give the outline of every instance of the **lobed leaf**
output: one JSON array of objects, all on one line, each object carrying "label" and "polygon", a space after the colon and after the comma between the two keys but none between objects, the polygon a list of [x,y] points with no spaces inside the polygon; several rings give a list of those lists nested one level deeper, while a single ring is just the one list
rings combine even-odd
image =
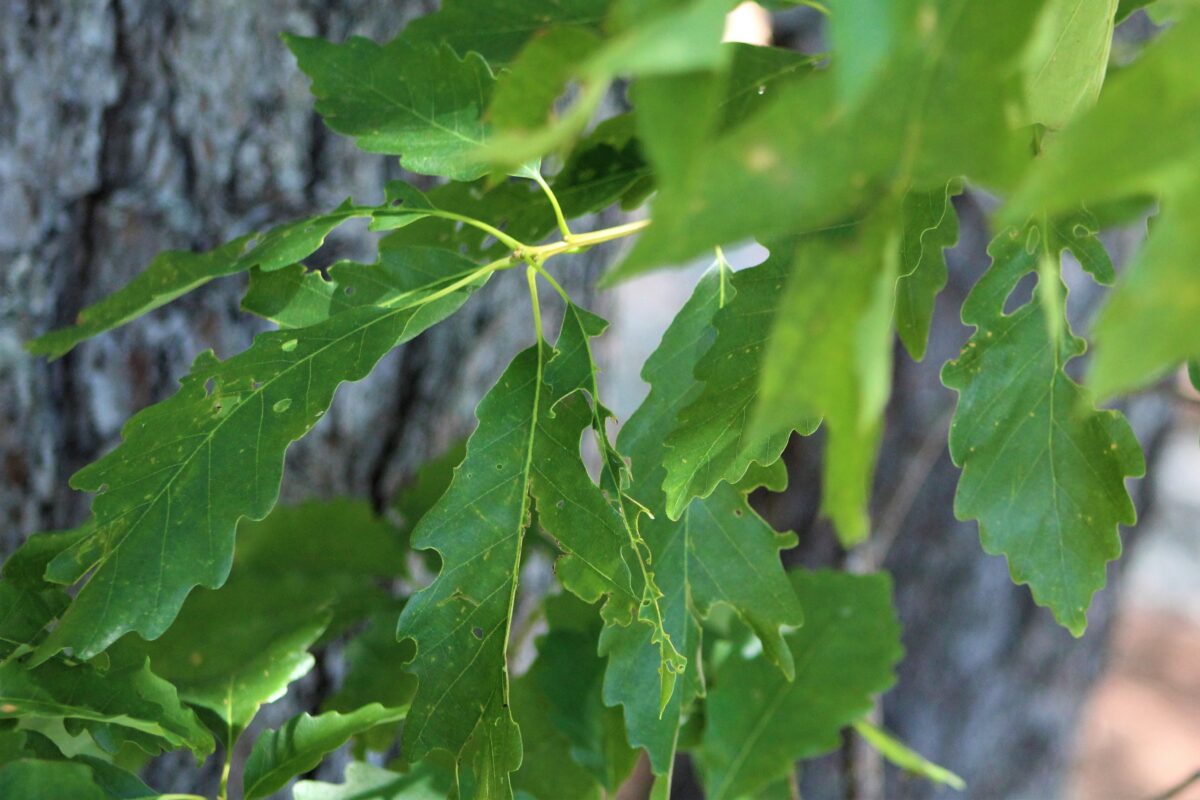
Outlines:
[{"label": "lobed leaf", "polygon": [[295,56],[301,69],[310,77],[317,110],[332,130],[354,138],[358,146],[365,151],[400,156],[403,167],[417,173],[442,176],[466,182],[486,174],[489,168],[476,156],[488,133],[483,118],[495,79],[481,56],[469,53],[460,58],[450,47],[414,43],[402,37],[383,45],[356,36],[339,45],[319,39],[285,35],[285,41]]},{"label": "lobed leaf", "polygon": [[[753,432],[752,419],[759,402],[759,388],[773,331],[777,299],[787,275],[788,255],[774,255],[763,264],[728,277],[722,269],[716,280],[725,283],[724,304],[714,311],[713,323],[718,335],[695,364],[695,381],[703,384],[703,390],[694,392],[680,408],[674,420],[663,420],[667,431],[662,462],[666,472],[662,486],[668,516],[677,520],[695,497],[706,498],[722,482],[737,483],[753,464],[768,465],[779,459],[793,430],[808,436],[821,423],[809,409],[791,409],[775,419],[771,428]],[[693,383],[689,375],[685,385]]]},{"label": "lobed leaf", "polygon": [[414,548],[437,550],[443,565],[435,581],[410,599],[401,615],[397,636],[416,641],[416,656],[410,669],[420,680],[403,736],[407,757],[418,760],[434,749],[445,749],[460,759],[460,776],[486,796],[511,795],[509,775],[521,764],[522,738],[510,711],[507,651],[522,547],[535,498],[539,523],[566,552],[558,571],[567,587],[592,601],[607,593],[604,614],[609,621],[628,623],[638,602],[622,552],[628,546],[614,517],[616,512],[588,477],[580,460],[579,439],[589,417],[570,395],[565,402],[545,377],[557,359],[542,342],[518,355],[477,409],[479,426],[468,442],[466,455],[445,494],[424,517],[413,535]]},{"label": "lobed leaf", "polygon": [[[960,395],[949,435],[950,457],[963,469],[955,499],[955,514],[961,519],[978,519],[984,550],[1007,556],[1013,581],[1029,584],[1036,602],[1051,609],[1056,619],[1078,637],[1086,626],[1085,612],[1093,593],[1105,584],[1105,564],[1120,554],[1117,525],[1134,523],[1135,511],[1124,480],[1143,474],[1145,461],[1128,423],[1116,412],[1093,409],[1082,389],[1067,376],[1064,366],[1084,350],[1084,343],[1071,334],[1059,302],[1056,309],[1034,299],[1009,314],[1004,303],[1022,277],[1037,269],[1041,259],[1056,265],[1062,248],[1071,248],[1099,279],[1111,279],[1111,265],[1096,266],[1094,240],[1082,222],[1066,227],[1067,240],[1034,227],[1004,230],[988,247],[994,262],[964,302],[962,320],[977,329],[958,358],[945,364],[941,380]],[[1055,273],[1042,270],[1038,281],[1054,280],[1053,293],[1060,297],[1066,292]]]},{"label": "lobed leaf", "polygon": [[[210,351],[200,355],[176,395],[135,415],[123,429],[124,443],[71,479],[75,488],[99,493],[93,502],[93,532],[50,562],[46,577],[63,585],[82,581],[82,586],[57,626],[36,651],[39,661],[68,646],[81,658],[89,658],[132,629],[150,640],[164,633],[189,591],[198,584],[212,589],[223,584],[230,570],[234,531],[239,518],[263,519],[277,501],[286,447],[313,427],[328,407],[340,382],[364,378],[384,354],[460,308],[476,284],[468,283],[448,292],[452,285],[393,306],[358,306],[312,327],[261,334],[249,350],[222,363]],[[441,254],[451,272],[465,260],[447,251]]]},{"label": "lobed leaf", "polygon": [[[634,480],[630,490],[655,514],[640,526],[662,594],[663,625],[677,648],[689,656],[689,666],[664,709],[652,703],[661,661],[648,645],[650,632],[639,626],[606,629],[601,635],[601,652],[609,658],[604,684],[604,702],[623,705],[629,742],[647,749],[655,774],[669,775],[681,722],[693,699],[705,691],[699,664],[700,630],[697,616],[709,614],[717,602],[730,606],[751,626],[769,657],[787,678],[794,674],[791,653],[783,643],[782,631],[800,624],[804,616],[779,562],[779,550],[794,543],[794,537],[777,534],[751,509],[741,491],[722,485],[707,499],[693,501],[676,522],[665,515],[666,498],[662,491],[665,431],[678,412],[701,390],[691,373],[713,338],[712,319],[720,308],[727,276],[723,269],[710,270],[664,335],[661,344],[644,366],[642,375],[651,385],[649,396],[622,428],[617,447],[630,455]],[[669,780],[660,780],[660,792],[669,786]]]}]

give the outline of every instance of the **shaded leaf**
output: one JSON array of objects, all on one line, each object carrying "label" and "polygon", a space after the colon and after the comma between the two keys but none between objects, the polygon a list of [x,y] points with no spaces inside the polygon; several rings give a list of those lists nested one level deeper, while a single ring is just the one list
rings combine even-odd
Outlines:
[{"label": "shaded leaf", "polygon": [[33,798],[44,797],[67,798],[74,800],[111,800],[112,796],[105,792],[94,780],[91,770],[85,764],[29,759],[20,759],[0,767],[0,796],[15,798]]},{"label": "shaded leaf", "polygon": [[127,733],[115,733],[116,738],[128,737],[153,755],[161,750],[187,747],[199,757],[213,750],[212,739],[189,710],[182,705],[174,687],[151,672],[148,663],[134,654],[117,653],[106,671],[89,664],[71,665],[59,658],[34,667],[12,660],[0,664],[0,718],[67,719],[78,723],[103,739],[106,725],[126,729]]},{"label": "shaded leaf", "polygon": [[[537,709],[524,716],[517,714],[527,741],[535,741],[532,731],[526,728],[526,720],[537,716],[549,731],[564,738],[563,753],[576,764],[581,765],[607,793],[615,793],[631,773],[639,753],[627,743],[621,710],[603,705],[602,686],[605,664],[595,651],[601,627],[593,609],[566,594],[544,600],[549,631],[538,640],[538,656],[527,675],[518,681],[529,684],[530,703]],[[528,760],[531,754],[527,753],[527,763],[523,763],[516,785],[520,788],[520,776],[532,767],[547,776],[540,785],[554,785],[548,778],[564,768],[562,764],[547,760],[533,766]],[[541,793],[531,790],[535,796],[561,796],[566,793],[549,794],[543,789]]]},{"label": "shaded leaf", "polygon": [[895,322],[898,335],[911,357],[919,361],[924,357],[936,298],[947,282],[947,269],[944,250],[953,246],[958,240],[958,221],[951,198],[963,191],[962,180],[952,179],[944,189],[910,192],[905,196],[902,209],[903,233],[901,244],[900,276],[896,284],[896,301]]},{"label": "shaded leaf", "polygon": [[805,625],[786,637],[797,666],[795,679],[790,684],[760,655],[733,654],[719,666],[706,702],[706,726],[699,756],[708,798],[719,800],[750,795],[788,773],[795,760],[835,750],[840,742],[839,731],[871,709],[872,696],[889,688],[895,682],[894,667],[901,657],[900,630],[891,601],[891,582],[886,574],[856,575],[830,571],[796,571],[789,576],[806,614]]},{"label": "shaded leaf", "polygon": [[538,33],[554,26],[569,26],[599,30],[612,0],[493,0],[485,4],[464,0],[446,0],[437,12],[419,17],[408,25],[403,32],[403,37],[414,42],[432,42],[448,45],[463,56],[473,52],[481,54],[493,67],[505,65]]}]

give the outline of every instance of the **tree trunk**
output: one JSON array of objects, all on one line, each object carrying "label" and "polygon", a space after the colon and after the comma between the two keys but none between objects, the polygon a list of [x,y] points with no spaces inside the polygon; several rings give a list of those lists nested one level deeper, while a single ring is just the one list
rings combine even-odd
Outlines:
[{"label": "tree trunk", "polygon": [[[161,249],[205,249],[239,233],[337,205],[348,193],[365,202],[379,198],[383,181],[398,171],[393,161],[360,153],[312,115],[307,84],[277,36],[281,29],[338,39],[356,33],[384,39],[433,3],[422,1],[274,0],[180,3],[149,0],[6,0],[0,11],[0,387],[0,552],[8,552],[33,531],[75,525],[86,517],[89,498],[68,489],[68,476],[117,442],[121,424],[137,410],[171,395],[196,354],[208,347],[224,358],[244,349],[262,325],[237,312],[242,279],[225,279],[50,363],[23,353],[22,342],[71,321],[80,308],[127,282]],[[937,368],[964,340],[954,311],[981,266],[980,216],[970,207],[949,296],[939,305],[936,340],[922,366],[898,359],[897,388],[878,480],[880,534],[895,541],[878,559],[894,572],[908,651],[897,688],[885,700],[884,723],[919,749],[962,773],[980,797],[1054,797],[1069,750],[1076,712],[1102,660],[1114,593],[1099,596],[1087,637],[1075,642],[1010,582],[1002,560],[981,554],[974,525],[956,522],[950,510],[957,473],[945,454],[945,428],[953,398],[937,381]],[[471,430],[473,405],[519,346],[530,338],[521,281],[504,279],[451,320],[390,356],[366,382],[344,387],[317,429],[288,453],[284,500],[347,493],[383,501],[413,467]],[[793,490],[766,503],[773,521],[801,533],[806,564],[840,560],[826,526],[815,519],[819,449],[805,442],[793,455]],[[158,788],[200,792],[213,780],[174,758],[154,769]],[[840,760],[806,770],[805,798],[843,797]],[[272,719],[317,705],[331,678],[321,667]],[[371,258],[366,230],[356,227],[317,255]],[[1145,442],[1150,446],[1166,415],[1151,404],[1133,415]],[[931,797],[934,791],[889,774],[886,797]],[[572,272],[571,289],[581,291],[602,264],[603,252]]]},{"label": "tree trunk", "polygon": [[[24,341],[70,322],[81,308],[126,283],[162,249],[207,249],[248,230],[334,207],[350,194],[362,201],[381,201],[383,181],[400,174],[394,159],[360,153],[351,142],[328,131],[314,114],[308,84],[280,39],[282,30],[340,40],[354,33],[387,40],[409,19],[434,7],[430,0],[383,3],[366,0],[214,0],[200,4],[154,0],[6,0],[0,8],[0,373],[0,556],[35,531],[76,525],[86,518],[90,497],[68,489],[69,476],[118,442],[122,423],[137,410],[172,395],[195,355],[210,347],[222,358],[241,352],[264,325],[237,311],[244,277],[217,281],[131,325],[89,341],[53,364],[22,352]],[[367,381],[342,387],[333,406],[313,432],[289,451],[282,495],[284,502],[346,493],[384,503],[411,469],[472,430],[474,405],[517,350],[532,341],[523,276],[504,275],[451,320],[389,356]],[[183,757],[155,767],[153,778],[162,790],[196,791],[213,786],[213,771],[198,776]],[[289,700],[265,716],[276,723],[299,710],[316,708],[331,679],[324,661]],[[319,264],[341,257],[372,259],[373,240],[362,224],[331,241],[311,262]],[[603,254],[589,256],[563,282],[585,300]]]}]

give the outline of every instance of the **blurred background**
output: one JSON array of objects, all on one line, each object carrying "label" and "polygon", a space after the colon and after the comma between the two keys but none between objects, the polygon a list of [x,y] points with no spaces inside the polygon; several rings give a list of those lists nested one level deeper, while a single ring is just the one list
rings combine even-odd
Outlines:
[{"label": "blurred background", "polygon": [[[206,249],[244,231],[335,206],[347,196],[379,202],[383,180],[401,175],[394,161],[359,153],[312,114],[307,84],[279,39],[281,30],[338,39],[357,33],[384,40],[437,3],[426,0],[0,0],[0,553],[7,553],[34,531],[76,525],[86,516],[89,497],[69,491],[67,477],[111,446],[131,413],[172,393],[194,356],[208,347],[224,358],[245,348],[262,325],[238,313],[241,278],[221,281],[50,363],[24,354],[22,342],[72,320],[80,308],[124,284],[163,249]],[[951,503],[957,476],[944,444],[954,397],[937,374],[967,338],[956,309],[986,265],[988,197],[968,193],[956,201],[963,235],[949,257],[952,279],[938,306],[929,354],[919,365],[897,351],[894,395],[875,489],[873,542],[854,554],[841,551],[828,525],[818,518],[820,436],[794,442],[787,455],[792,487],[755,502],[776,527],[800,534],[788,563],[892,571],[908,650],[897,687],[881,700],[880,720],[920,752],[965,777],[970,798],[1140,800],[1160,797],[1200,767],[1200,435],[1200,404],[1181,384],[1166,382],[1125,405],[1147,455],[1151,477],[1133,484],[1143,523],[1124,533],[1126,556],[1109,568],[1109,586],[1094,601],[1087,635],[1076,641],[1010,581],[1003,560],[982,554],[974,524],[955,521]],[[520,281],[497,281],[453,320],[394,353],[362,384],[346,386],[317,429],[289,452],[284,501],[352,493],[383,506],[418,465],[470,431],[474,405],[527,335]],[[618,251],[599,249],[560,266],[569,289],[616,323],[605,344],[604,384],[618,413],[628,415],[645,392],[638,370],[705,264],[653,274],[603,294],[586,290]],[[805,766],[800,783],[805,799],[949,798],[957,793],[897,775],[849,737],[841,751]],[[738,36],[819,53],[823,48],[820,14],[794,9],[765,22],[753,9],[738,22]],[[258,723],[277,724],[299,710],[313,710],[341,678],[335,648]],[[177,757],[151,764],[152,780],[163,789],[202,791],[216,774]],[[1067,264],[1075,329],[1083,332],[1100,296],[1085,275]],[[342,257],[373,258],[365,228],[352,228],[316,255],[314,267]],[[1130,59],[1155,30],[1139,13],[1119,27],[1115,60]],[[1106,233],[1106,244],[1119,266],[1139,242],[1145,225]],[[701,796],[684,764],[675,796]],[[761,259],[761,249],[746,245],[732,256],[741,267]],[[1200,784],[1170,796],[1200,799]],[[336,762],[321,777],[337,779]]]}]

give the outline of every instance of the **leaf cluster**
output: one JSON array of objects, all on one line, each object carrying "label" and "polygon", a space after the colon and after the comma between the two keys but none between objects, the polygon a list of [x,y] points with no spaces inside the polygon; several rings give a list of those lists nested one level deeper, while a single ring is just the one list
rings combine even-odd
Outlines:
[{"label": "leaf cluster", "polygon": [[[344,642],[348,673],[323,706],[258,735],[241,772],[245,798],[268,797],[349,742],[357,758],[340,784],[296,782],[296,799],[461,797],[486,799],[612,796],[644,756],[655,776],[654,797],[668,798],[676,755],[689,752],[710,798],[775,797],[795,780],[795,762],[834,750],[850,727],[900,768],[960,789],[963,782],[867,721],[903,654],[889,575],[784,568],[796,536],[774,530],[749,501],[753,491],[784,491],[789,441],[826,430],[822,506],[847,551],[872,535],[876,460],[897,357],[922,359],[958,232],[956,197],[980,190],[998,196],[989,266],[960,309],[973,334],[941,375],[958,399],[947,446],[961,472],[954,512],[978,523],[984,550],[1007,557],[1013,579],[1077,636],[1134,512],[1126,484],[1145,470],[1139,445],[1123,415],[1095,404],[1146,387],[1200,353],[1197,214],[1200,210],[1200,12],[1187,1],[828,0],[828,54],[721,42],[732,0],[448,0],[386,42],[286,37],[328,127],[432,182],[389,182],[378,205],[355,203],[231,241],[204,254],[165,252],[124,288],[80,311],[75,324],[29,343],[32,353],[54,357],[221,277],[247,276],[242,308],[272,327],[231,358],[201,352],[175,394],[130,418],[116,447],[70,479],[73,488],[94,494],[90,517],[74,530],[36,533],[4,563],[0,592],[0,797],[159,798],[135,773],[149,758],[170,749],[223,758],[221,800],[227,796],[233,750],[263,705],[283,695],[330,642]],[[471,438],[427,464],[385,513],[350,498],[277,508],[287,447],[319,425],[342,382],[363,380],[391,350],[450,318],[494,279],[526,281],[532,334],[478,406]],[[606,404],[595,348],[608,323],[573,300],[552,273],[575,254],[628,237],[634,242],[604,283],[712,256],[713,262],[641,371],[650,391],[640,407],[619,425]],[[375,262],[305,266],[333,230],[356,218],[382,234]],[[1109,77],[1114,25],[1142,7],[1174,24]],[[1161,205],[1145,242],[1119,279],[1099,237],[1104,227],[1135,223]],[[1086,332],[1068,318],[1064,262],[1109,291]],[[734,272],[721,248],[752,238],[770,251],[763,263]],[[637,213],[621,225],[585,230],[607,208]],[[522,577],[552,563],[554,588],[539,593]],[[627,88],[626,112],[604,115],[603,99]],[[1086,351],[1085,335],[1097,344],[1082,383],[1072,362]],[[552,292],[558,326],[544,325],[542,286]]]}]

